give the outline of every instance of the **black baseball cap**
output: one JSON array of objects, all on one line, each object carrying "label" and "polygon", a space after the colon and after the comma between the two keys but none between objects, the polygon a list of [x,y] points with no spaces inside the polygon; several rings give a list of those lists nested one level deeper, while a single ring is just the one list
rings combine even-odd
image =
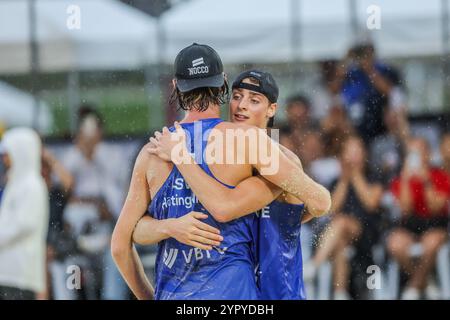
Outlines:
[{"label": "black baseball cap", "polygon": [[[249,70],[241,73],[235,80],[232,85],[232,89],[239,88],[247,89],[253,91],[258,92],[266,96],[271,103],[276,103],[278,98],[279,93],[279,89],[273,77],[270,73],[257,70]],[[258,80],[260,86],[241,82],[245,79],[250,77]]]},{"label": "black baseball cap", "polygon": [[187,92],[197,88],[206,87],[220,87],[224,85],[224,80],[223,65],[220,57],[214,49],[207,45],[193,43],[193,44],[181,50],[175,59],[174,65],[175,69],[175,77],[177,81],[177,88],[182,92]]}]

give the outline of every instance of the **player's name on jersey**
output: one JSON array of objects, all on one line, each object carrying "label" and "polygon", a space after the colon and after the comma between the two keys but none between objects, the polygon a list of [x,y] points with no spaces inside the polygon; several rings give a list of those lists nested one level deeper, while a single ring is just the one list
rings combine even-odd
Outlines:
[{"label": "player's name on jersey", "polygon": [[259,218],[270,218],[270,206],[267,206],[257,211],[256,212],[256,216]]},{"label": "player's name on jersey", "polygon": [[195,195],[191,196],[182,196],[175,195],[168,197],[164,197],[162,205],[162,209],[165,209],[169,207],[176,206],[182,206],[187,208],[188,209],[192,209],[195,204],[198,203],[198,199]]}]

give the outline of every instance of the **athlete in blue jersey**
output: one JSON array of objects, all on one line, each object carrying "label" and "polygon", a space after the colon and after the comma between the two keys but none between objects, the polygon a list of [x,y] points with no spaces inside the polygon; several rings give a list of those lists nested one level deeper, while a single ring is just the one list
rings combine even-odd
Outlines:
[{"label": "athlete in blue jersey", "polygon": [[[259,212],[259,220],[252,234],[255,244],[254,250],[259,264],[257,275],[261,299],[305,299],[302,277],[302,259],[300,241],[300,230],[304,203],[291,194],[283,193],[281,189],[259,177],[252,177],[240,183],[234,190],[225,188],[213,179],[209,178],[200,168],[179,166],[186,179],[200,200],[217,219],[228,221],[247,214],[263,207]],[[230,111],[235,122],[243,122],[263,128],[273,123],[273,117],[268,121],[266,115],[268,108],[276,102],[276,98],[270,93],[277,91],[270,88],[277,86],[270,74],[255,70],[242,73],[233,84],[233,93],[230,105]],[[299,159],[287,149],[283,148],[284,152],[301,167]],[[146,238],[146,230],[138,225],[137,230],[141,235],[141,240]],[[306,203],[313,204],[314,198],[304,197]],[[311,214],[303,215],[303,221],[310,220]],[[312,185],[319,195],[321,190],[318,186]],[[165,152],[167,157],[171,152],[170,146]]]},{"label": "athlete in blue jersey", "polygon": [[[223,241],[211,250],[204,251],[182,243],[173,238],[168,238],[160,243],[156,263],[156,286],[155,299],[162,299],[257,299],[257,289],[254,277],[254,257],[252,253],[252,229],[254,225],[255,215],[250,215],[225,223],[218,222],[210,216],[203,222],[220,229]],[[194,210],[200,212],[206,212],[184,180],[177,168],[173,167],[171,172],[152,200],[149,212],[152,217],[160,220],[181,217]],[[196,158],[200,157],[200,166],[205,173],[214,177],[203,157],[210,131],[223,120],[216,118],[212,118],[190,123],[181,124],[191,138],[187,141],[191,152]],[[222,184],[228,188],[234,188],[225,184]],[[200,142],[195,149],[195,144]]]},{"label": "athlete in blue jersey", "polygon": [[259,228],[257,234],[257,260],[259,264],[257,271],[258,286],[260,290],[260,298],[264,300],[301,300],[306,299],[305,288],[304,290],[302,271],[303,267],[300,235],[302,215],[304,208],[304,204],[298,204],[286,202],[281,199],[277,199],[259,211]]},{"label": "athlete in blue jersey", "polygon": [[[150,155],[146,150],[149,146],[143,147],[136,160],[128,195],[113,233],[111,246],[114,260],[130,288],[139,299],[149,299],[155,297],[161,299],[255,299],[258,295],[253,269],[255,264],[251,241],[254,219],[251,215],[238,217],[232,221],[211,215],[196,199],[197,193],[189,187],[181,173],[183,168],[195,164],[207,177],[217,182],[227,190],[252,176],[253,170],[257,170],[268,180],[298,196],[311,194],[317,191],[313,188],[314,182],[306,176],[299,166],[289,159],[267,135],[246,124],[235,124],[219,120],[220,106],[225,100],[227,86],[220,57],[211,47],[194,44],[180,51],[175,61],[175,73],[173,97],[186,114],[176,133],[170,133],[167,128],[163,128],[163,134],[157,133],[160,138],[182,138],[177,144],[183,151],[170,154],[170,159],[164,159],[163,155]],[[150,203],[150,214],[143,222],[146,232],[145,243],[158,243],[157,267],[155,292],[145,276],[141,263],[132,243],[133,231],[139,229],[137,223],[145,214]],[[257,143],[238,145],[223,141],[222,148],[210,141],[209,136],[217,137],[236,130],[245,135],[258,137]],[[218,163],[205,158],[207,149],[215,145],[216,154],[224,151],[228,155],[242,156],[240,162]],[[329,210],[329,192],[322,193],[312,207],[318,211]],[[262,145],[271,152],[263,158],[261,154]],[[190,213],[193,209],[203,213]],[[207,164],[201,164],[205,159]]]}]

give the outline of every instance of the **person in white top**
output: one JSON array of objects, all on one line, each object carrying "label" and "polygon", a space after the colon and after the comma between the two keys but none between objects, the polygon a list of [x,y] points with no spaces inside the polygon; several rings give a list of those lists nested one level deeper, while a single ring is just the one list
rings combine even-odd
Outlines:
[{"label": "person in white top", "polygon": [[[69,256],[65,263],[69,265],[74,264],[80,265],[85,278],[84,291],[86,299],[93,299],[122,300],[128,297],[127,287],[114,263],[109,249],[109,245],[113,226],[116,218],[119,214],[125,194],[125,188],[121,186],[128,183],[124,177],[124,173],[128,171],[121,168],[127,164],[120,153],[103,140],[103,120],[100,113],[93,107],[88,105],[80,106],[79,125],[74,144],[66,151],[61,159],[63,164],[74,178],[73,188],[63,215],[63,220],[70,228],[73,235],[77,240],[77,246],[80,252],[78,257]],[[74,291],[63,287],[61,293],[56,293],[56,299],[75,299]],[[62,275],[64,280],[66,276],[64,269]]]},{"label": "person in white top", "polygon": [[46,239],[49,213],[48,192],[45,182],[41,175],[41,142],[37,133],[30,128],[15,128],[7,131],[4,135],[1,143],[4,162],[8,168],[7,182],[0,205],[0,299],[34,299],[36,294],[45,290],[45,273]]}]

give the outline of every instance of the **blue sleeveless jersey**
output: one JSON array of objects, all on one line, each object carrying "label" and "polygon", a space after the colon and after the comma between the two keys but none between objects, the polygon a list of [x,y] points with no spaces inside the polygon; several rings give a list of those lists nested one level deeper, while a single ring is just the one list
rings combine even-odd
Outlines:
[{"label": "blue sleeveless jersey", "polygon": [[[183,244],[172,238],[162,241],[158,245],[158,252],[156,260],[155,281],[155,299],[210,299],[214,300],[231,299],[258,299],[258,293],[254,271],[256,263],[253,251],[252,234],[256,218],[255,213],[227,223],[218,223],[199,202],[176,167],[175,165],[167,179],[152,200],[149,209],[150,215],[157,219],[178,218],[192,211],[198,211],[208,214],[208,218],[202,221],[219,229],[224,239],[219,247],[215,247],[210,251],[206,251]],[[204,155],[210,130],[223,120],[215,118],[206,119],[192,123],[185,123],[181,124],[186,133],[188,148],[204,171],[215,178],[204,160]]]},{"label": "blue sleeveless jersey", "polygon": [[257,250],[259,264],[257,272],[258,285],[260,290],[260,298],[264,300],[302,300],[306,298],[303,282],[302,265],[302,257],[300,236],[301,224],[301,218],[304,208],[304,204],[298,205],[285,203],[277,201],[274,201],[267,206],[259,211],[258,235]]}]

